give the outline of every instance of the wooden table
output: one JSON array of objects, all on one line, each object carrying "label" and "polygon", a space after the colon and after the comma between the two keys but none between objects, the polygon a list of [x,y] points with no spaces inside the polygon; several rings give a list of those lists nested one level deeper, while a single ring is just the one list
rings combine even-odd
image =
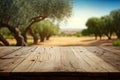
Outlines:
[{"label": "wooden table", "polygon": [[117,78],[115,79],[119,78],[120,74],[120,47],[105,47],[89,46],[85,47],[81,46],[72,47],[72,46],[70,47],[0,47],[0,77],[2,77],[1,80],[3,77],[10,76],[18,76],[22,75],[29,76],[55,76],[69,76],[67,77],[74,76],[101,76],[107,76],[107,78],[111,76],[116,76]]}]

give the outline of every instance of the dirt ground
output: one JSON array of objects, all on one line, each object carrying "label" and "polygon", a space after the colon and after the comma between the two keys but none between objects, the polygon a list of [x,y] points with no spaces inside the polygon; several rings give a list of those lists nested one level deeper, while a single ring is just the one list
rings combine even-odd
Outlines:
[{"label": "dirt ground", "polygon": [[102,38],[102,40],[97,39],[99,40],[95,40],[95,38],[93,37],[51,37],[49,41],[41,42],[40,42],[36,45],[32,45],[35,46],[40,46],[38,45],[47,46],[112,46],[112,42],[116,39],[115,38],[114,36],[112,40],[107,40],[107,38],[105,37]]},{"label": "dirt ground", "polygon": [[[50,40],[44,42],[40,42],[36,45],[31,45],[34,46],[112,46],[112,42],[117,38],[115,37],[113,37],[112,40],[107,40],[107,38],[105,37],[102,38],[102,40],[98,40],[100,39],[96,40],[93,38],[95,37],[51,37]],[[15,40],[14,39],[10,39],[8,40],[11,44],[15,44]],[[30,43],[34,40],[29,39],[28,42]]]}]

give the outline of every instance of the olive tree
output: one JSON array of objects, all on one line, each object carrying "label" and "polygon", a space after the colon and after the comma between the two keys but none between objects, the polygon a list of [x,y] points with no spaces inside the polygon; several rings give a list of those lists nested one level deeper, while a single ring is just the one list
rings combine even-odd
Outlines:
[{"label": "olive tree", "polygon": [[113,19],[111,16],[107,15],[108,16],[104,16],[100,19],[103,21],[102,26],[102,30],[103,34],[107,36],[109,40],[110,38],[111,40],[111,37],[114,32]]},{"label": "olive tree", "polygon": [[5,46],[9,46],[9,42],[4,38],[2,34],[0,34],[0,40],[3,44],[1,44],[2,46],[4,43]]},{"label": "olive tree", "polygon": [[113,23],[114,31],[118,38],[120,39],[120,9],[116,10],[115,10],[110,13],[110,17],[111,15],[113,19]]},{"label": "olive tree", "polygon": [[33,5],[34,11],[38,13],[34,13],[37,14],[36,16],[32,18],[30,23],[26,28],[24,34],[25,42],[26,40],[26,34],[29,30],[32,35],[33,35],[34,39],[34,44],[36,41],[36,39],[34,34],[31,28],[31,27],[34,23],[39,22],[47,18],[58,20],[62,20],[69,17],[71,15],[72,9],[72,5],[71,0],[38,0],[40,1],[36,0],[34,1],[32,0],[31,1],[31,2]]},{"label": "olive tree", "polygon": [[97,39],[97,36],[99,36],[101,40],[102,34],[103,36],[102,30],[102,26],[101,28],[102,24],[102,20],[98,18],[94,17],[89,19],[88,20],[86,24],[87,27],[90,33],[95,35],[95,39]]},{"label": "olive tree", "polygon": [[49,30],[47,35],[46,36],[46,40],[49,40],[50,37],[59,33],[59,29],[60,29],[58,24],[54,24],[50,22],[50,25],[48,25]]},{"label": "olive tree", "polygon": [[[32,26],[33,30],[35,34],[40,36],[40,41],[43,42],[44,42],[45,38],[47,40],[49,40],[49,39],[52,35],[57,34],[59,30],[59,26],[56,24],[55,24],[52,22],[48,20],[44,20],[46,21],[43,21],[36,23],[33,25]],[[35,42],[35,44],[36,44],[36,43]]]},{"label": "olive tree", "polygon": [[87,29],[83,29],[81,33],[83,36],[87,36],[91,35],[90,31]]},{"label": "olive tree", "polygon": [[[17,0],[0,0],[0,28],[6,27],[7,28],[12,32],[17,42],[16,46],[17,45],[25,45],[24,40],[23,42],[23,37],[21,36],[18,28],[20,23],[19,22],[20,21],[18,21],[20,17],[18,16],[20,16],[18,12],[18,6],[15,4],[17,4]],[[16,22],[17,20],[18,22]]]},{"label": "olive tree", "polygon": [[[54,19],[61,20],[70,16],[71,14],[72,8],[71,1],[69,0],[0,0],[0,28],[5,27],[7,27],[13,34],[13,35],[15,38],[17,42],[16,46],[17,45],[19,46],[26,45],[25,40],[26,42],[26,33],[29,31],[34,37],[34,34],[31,28],[31,24],[32,25],[37,22],[41,21],[47,18]],[[21,26],[23,27],[22,31],[23,36],[22,37],[21,33],[19,29],[22,27]]]}]

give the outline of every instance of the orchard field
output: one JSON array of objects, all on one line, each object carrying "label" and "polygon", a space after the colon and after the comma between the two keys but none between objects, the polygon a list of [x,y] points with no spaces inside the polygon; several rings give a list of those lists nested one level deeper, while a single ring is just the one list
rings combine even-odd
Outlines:
[{"label": "orchard field", "polygon": [[[96,40],[95,41],[94,37],[87,37],[83,36],[81,37],[71,36],[73,37],[67,36],[60,36],[62,37],[56,36],[54,36],[49,39],[51,40],[45,40],[44,42],[40,42],[40,41],[36,44],[32,44],[33,39],[31,38],[28,39],[28,42],[30,46],[112,46],[114,41],[116,40],[116,38],[114,35],[111,40],[108,40],[107,37],[103,37],[102,40],[98,40],[100,39]],[[11,43],[10,44],[14,45],[16,43],[15,39],[9,39],[7,40]]]}]

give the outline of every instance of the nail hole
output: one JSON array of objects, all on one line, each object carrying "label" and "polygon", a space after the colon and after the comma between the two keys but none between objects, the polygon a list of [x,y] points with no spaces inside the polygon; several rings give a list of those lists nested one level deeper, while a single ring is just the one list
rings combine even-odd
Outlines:
[{"label": "nail hole", "polygon": [[32,60],[30,61],[34,61],[36,60]]}]

